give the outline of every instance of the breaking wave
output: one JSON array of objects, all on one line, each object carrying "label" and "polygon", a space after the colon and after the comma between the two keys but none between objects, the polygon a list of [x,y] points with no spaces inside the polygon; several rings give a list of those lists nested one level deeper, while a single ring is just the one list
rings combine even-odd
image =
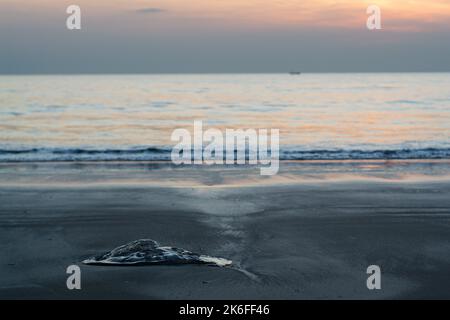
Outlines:
[{"label": "breaking wave", "polygon": [[[148,147],[146,148],[114,149],[94,149],[72,148],[48,148],[0,149],[0,162],[29,162],[52,161],[171,161],[171,147]],[[291,148],[280,149],[280,160],[371,160],[394,159],[450,159],[450,148],[424,148],[376,149],[370,150],[348,149],[317,149],[307,150]],[[245,156],[248,158],[248,151]]]}]

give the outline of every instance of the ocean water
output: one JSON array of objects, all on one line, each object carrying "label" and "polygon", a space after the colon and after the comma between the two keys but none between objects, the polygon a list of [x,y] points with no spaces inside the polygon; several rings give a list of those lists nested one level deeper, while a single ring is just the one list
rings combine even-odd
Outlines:
[{"label": "ocean water", "polygon": [[0,162],[22,161],[131,160],[170,160],[170,150],[175,143],[170,140],[171,132],[178,127],[193,130],[193,120],[202,120],[205,128],[280,129],[280,159],[450,159],[450,73],[406,74],[304,74],[297,76],[287,74],[129,75],[0,76]]}]

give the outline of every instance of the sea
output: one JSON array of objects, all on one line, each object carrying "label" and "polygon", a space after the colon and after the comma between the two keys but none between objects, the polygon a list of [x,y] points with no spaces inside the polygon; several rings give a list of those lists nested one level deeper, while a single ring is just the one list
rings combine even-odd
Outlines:
[{"label": "sea", "polygon": [[280,129],[280,160],[424,159],[450,159],[450,73],[394,73],[350,74],[174,74],[128,75],[0,75],[0,162],[71,161],[169,161],[172,147],[177,143],[171,140],[172,131],[179,128],[193,130],[194,120],[203,121],[204,128],[231,129]]}]

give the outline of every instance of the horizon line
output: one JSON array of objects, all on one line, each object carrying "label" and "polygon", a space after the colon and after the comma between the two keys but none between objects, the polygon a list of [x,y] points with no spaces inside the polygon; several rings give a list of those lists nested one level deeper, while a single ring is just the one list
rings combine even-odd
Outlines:
[{"label": "horizon line", "polygon": [[61,75],[61,76],[68,75],[213,75],[226,74],[230,75],[259,74],[278,74],[276,75],[284,74],[288,75],[292,72],[301,72],[297,75],[310,74],[380,74],[393,73],[402,74],[425,73],[450,73],[450,68],[449,70],[435,71],[311,71],[290,71],[268,72],[261,71],[245,72],[47,72],[42,72],[30,73],[26,72],[22,73],[4,73],[0,72],[0,76],[33,76],[52,75],[56,76]]}]

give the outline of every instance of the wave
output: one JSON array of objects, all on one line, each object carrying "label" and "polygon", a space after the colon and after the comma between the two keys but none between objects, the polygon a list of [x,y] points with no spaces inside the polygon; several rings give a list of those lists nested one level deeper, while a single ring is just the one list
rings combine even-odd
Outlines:
[{"label": "wave", "polygon": [[[94,149],[72,148],[39,148],[17,149],[0,149],[0,162],[23,162],[58,161],[171,161],[171,147],[153,147],[139,148],[138,147],[127,149]],[[410,148],[362,150],[356,149],[318,149],[306,150],[289,148],[283,149],[280,150],[280,160],[361,160],[406,159],[450,159],[450,148],[424,148],[414,149]],[[245,156],[248,160],[248,151]]]},{"label": "wave", "polygon": [[72,148],[40,148],[18,149],[0,149],[0,162],[16,162],[39,161],[159,161],[170,160],[171,149],[162,147],[149,147],[145,148],[115,149],[94,149]]},{"label": "wave", "polygon": [[290,160],[361,160],[404,159],[450,159],[450,148],[432,148],[410,149],[406,148],[404,149],[390,149],[382,150],[384,149],[370,150],[357,150],[353,149],[349,150],[342,149],[330,150],[298,150],[282,151],[279,159]]}]

